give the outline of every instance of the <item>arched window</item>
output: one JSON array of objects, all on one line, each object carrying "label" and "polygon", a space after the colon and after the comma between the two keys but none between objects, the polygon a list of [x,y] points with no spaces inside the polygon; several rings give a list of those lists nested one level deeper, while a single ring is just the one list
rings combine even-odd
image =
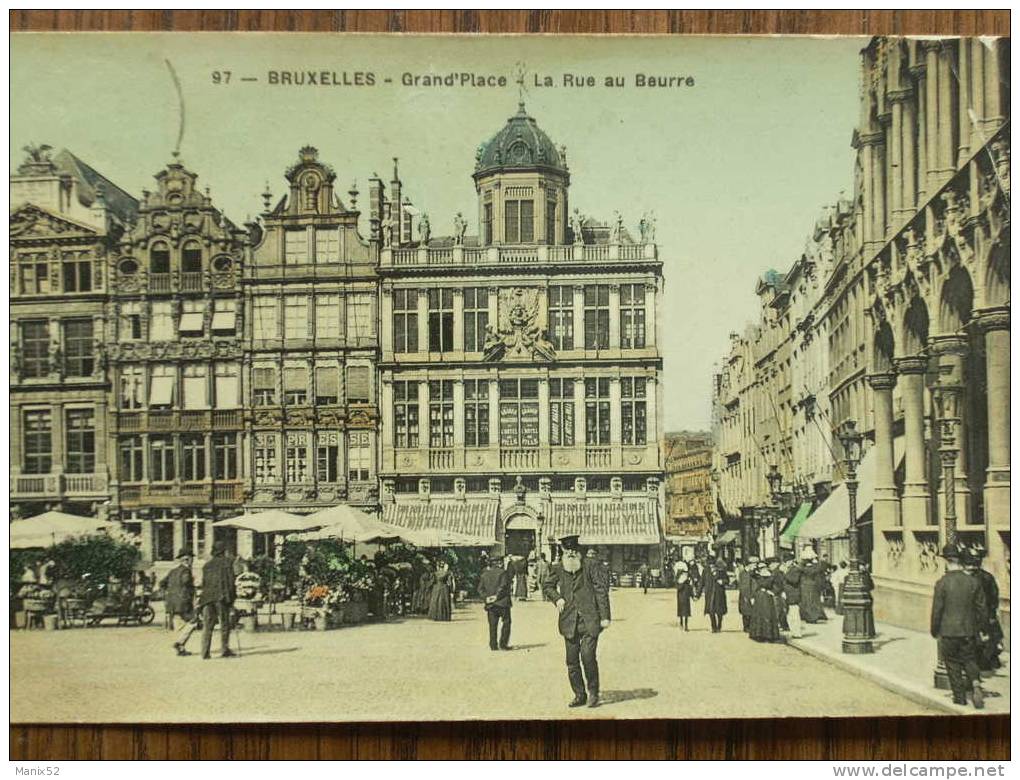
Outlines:
[{"label": "arched window", "polygon": [[194,241],[189,241],[184,245],[182,253],[182,272],[187,273],[194,273],[201,272],[202,268],[202,253],[200,245]]},{"label": "arched window", "polygon": [[170,250],[168,245],[164,242],[157,242],[150,248],[150,272],[154,274],[170,274]]}]

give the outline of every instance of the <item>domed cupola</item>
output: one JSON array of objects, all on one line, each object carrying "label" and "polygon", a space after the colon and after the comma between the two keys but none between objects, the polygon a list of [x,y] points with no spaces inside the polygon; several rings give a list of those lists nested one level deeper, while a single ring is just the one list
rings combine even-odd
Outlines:
[{"label": "domed cupola", "polygon": [[555,170],[566,174],[567,168],[564,157],[546,133],[538,127],[536,120],[526,113],[524,104],[520,102],[518,111],[494,137],[478,148],[474,175],[476,179],[498,170],[530,170],[543,168]]},{"label": "domed cupola", "polygon": [[558,148],[520,103],[518,112],[507,120],[506,125],[487,142],[478,147],[474,175],[479,201],[480,244],[484,245],[551,244],[565,244],[569,175],[564,147]]}]

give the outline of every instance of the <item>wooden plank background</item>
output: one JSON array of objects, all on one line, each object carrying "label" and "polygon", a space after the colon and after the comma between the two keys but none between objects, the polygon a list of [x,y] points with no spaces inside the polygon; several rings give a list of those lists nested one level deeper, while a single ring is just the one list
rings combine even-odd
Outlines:
[{"label": "wooden plank background", "polygon": [[[1008,717],[905,719],[795,719],[711,721],[415,723],[338,725],[117,726],[19,726],[10,728],[10,758],[17,760],[64,759],[586,759],[859,759],[990,760],[1010,757]],[[212,31],[437,32],[748,34],[900,34],[1009,35],[1009,11],[293,11],[39,11],[10,11],[11,30]],[[110,669],[110,685],[116,685],[116,669]],[[295,679],[295,696],[303,683]]]}]

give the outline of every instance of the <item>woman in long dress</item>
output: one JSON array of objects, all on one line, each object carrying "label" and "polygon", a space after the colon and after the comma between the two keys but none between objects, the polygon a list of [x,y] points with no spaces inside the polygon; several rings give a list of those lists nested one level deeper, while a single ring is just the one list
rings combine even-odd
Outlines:
[{"label": "woman in long dress", "polygon": [[694,587],[689,573],[689,569],[686,563],[679,561],[674,567],[678,624],[686,633],[689,629],[688,622],[691,615],[691,603]]},{"label": "woman in long dress", "polygon": [[421,573],[418,579],[417,584],[412,601],[412,611],[416,614],[427,614],[431,601],[431,593],[435,579],[435,575],[433,570],[426,561],[425,568]]},{"label": "woman in long dress", "polygon": [[437,568],[434,584],[432,585],[428,612],[428,617],[434,621],[452,621],[452,578],[448,564],[442,561]]},{"label": "woman in long dress", "polygon": [[779,641],[781,637],[776,599],[776,579],[772,571],[763,564],[754,575],[757,580],[757,588],[754,594],[749,632],[750,639],[760,642],[772,642]]},{"label": "woman in long dress", "polygon": [[816,623],[827,619],[821,602],[823,570],[813,549],[809,547],[801,553],[802,565],[800,604],[802,620],[807,623]]}]

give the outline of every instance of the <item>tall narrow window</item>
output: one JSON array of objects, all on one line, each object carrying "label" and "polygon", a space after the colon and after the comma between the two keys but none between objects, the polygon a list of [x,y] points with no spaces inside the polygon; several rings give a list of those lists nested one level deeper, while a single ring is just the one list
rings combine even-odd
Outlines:
[{"label": "tall narrow window", "polygon": [[509,200],[504,203],[504,232],[505,244],[531,243],[534,241],[534,200]]},{"label": "tall narrow window", "polygon": [[181,437],[182,471],[182,478],[186,481],[200,481],[206,478],[206,457],[205,440],[203,435],[188,434]]},{"label": "tall narrow window", "polygon": [[623,377],[621,381],[622,411],[622,441],[624,445],[643,445],[647,443],[646,381],[644,377]]},{"label": "tall narrow window", "polygon": [[215,381],[214,385],[215,395],[215,407],[219,409],[237,409],[240,405],[239,370],[237,364],[225,363],[216,363],[215,368]]},{"label": "tall narrow window", "polygon": [[155,482],[166,482],[173,481],[176,476],[176,463],[174,442],[172,436],[150,436],[150,451],[149,455],[150,479]]},{"label": "tall narrow window", "polygon": [[453,380],[436,380],[429,382],[429,444],[430,448],[453,447]]},{"label": "tall narrow window", "polygon": [[64,346],[65,350],[64,367],[65,375],[75,377],[92,376],[95,364],[93,334],[93,323],[91,319],[64,321]]},{"label": "tall narrow window", "polygon": [[438,289],[434,288],[428,290],[429,342],[429,352],[447,352],[454,350],[453,339],[453,291],[449,289]]},{"label": "tall narrow window", "polygon": [[488,246],[492,244],[492,225],[493,207],[491,202],[487,202],[483,206],[482,235],[482,241],[483,245]]},{"label": "tall narrow window", "polygon": [[176,367],[171,365],[154,365],[151,369],[151,378],[149,390],[149,407],[156,409],[168,409],[172,407],[177,396],[176,379]]},{"label": "tall narrow window", "polygon": [[144,481],[144,448],[142,438],[139,434],[120,438],[119,445],[119,461],[120,471],[119,478],[121,482],[139,482]]},{"label": "tall narrow window", "polygon": [[253,400],[255,406],[272,406],[277,403],[276,370],[272,367],[254,367],[253,372]]},{"label": "tall narrow window", "polygon": [[271,296],[259,296],[254,299],[253,316],[253,338],[257,341],[267,341],[278,340],[280,336],[278,319],[279,307],[278,299]]},{"label": "tall narrow window", "polygon": [[120,408],[126,410],[140,409],[144,404],[144,367],[140,365],[123,365],[120,369]]},{"label": "tall narrow window", "polygon": [[52,467],[52,419],[50,410],[34,410],[24,412],[24,426],[23,441],[24,445],[23,470],[25,474],[45,474],[50,472]]},{"label": "tall narrow window", "polygon": [[22,356],[21,377],[26,378],[32,378],[45,377],[50,373],[49,344],[49,328],[47,320],[25,320],[20,323],[21,335],[21,350]]},{"label": "tall narrow window", "polygon": [[317,341],[336,340],[341,337],[340,325],[340,296],[336,294],[315,296],[315,337]]},{"label": "tall narrow window", "polygon": [[557,207],[556,200],[547,200],[545,217],[546,221],[545,230],[546,228],[546,243],[550,245],[556,245]]},{"label": "tall narrow window", "polygon": [[584,290],[584,329],[585,349],[605,349],[609,347],[609,287],[605,285],[585,285]]},{"label": "tall narrow window", "polygon": [[526,379],[510,379],[499,381],[500,395],[500,444],[505,447],[538,447],[538,420],[539,416],[538,397],[538,381]]},{"label": "tall narrow window", "polygon": [[170,271],[170,250],[168,245],[163,242],[157,242],[150,248],[150,273],[161,275],[169,275]]},{"label": "tall narrow window", "polygon": [[194,241],[189,241],[183,246],[181,257],[181,271],[186,274],[200,274],[202,270],[202,251],[198,242]]},{"label": "tall narrow window", "polygon": [[315,370],[315,405],[321,406],[335,405],[339,403],[340,396],[339,391],[339,369],[335,366],[318,366]]},{"label": "tall narrow window", "polygon": [[304,227],[296,230],[284,230],[284,246],[285,264],[289,265],[296,264],[305,264],[309,262],[308,232]]},{"label": "tall narrow window", "polygon": [[415,448],[419,446],[419,412],[418,381],[395,381],[393,385],[394,405],[394,447],[399,448]]},{"label": "tall narrow window", "polygon": [[285,324],[285,338],[289,340],[304,340],[308,338],[308,309],[309,297],[305,295],[287,295],[285,300],[284,320]]},{"label": "tall narrow window", "polygon": [[126,301],[120,304],[120,323],[119,336],[120,340],[140,340],[142,337],[142,328],[141,305],[138,301]]},{"label": "tall narrow window", "polygon": [[208,377],[207,366],[200,364],[186,364],[183,368],[183,409],[205,409],[209,407],[208,398]]},{"label": "tall narrow window", "polygon": [[550,390],[550,443],[554,446],[573,446],[575,442],[574,429],[575,408],[574,397],[574,379],[553,378],[549,380]]},{"label": "tall narrow window", "polygon": [[174,340],[176,336],[174,328],[173,305],[171,301],[154,301],[151,305],[151,313],[149,339],[153,342],[168,341]]},{"label": "tall narrow window", "polygon": [[586,445],[608,445],[610,441],[610,415],[609,378],[589,378],[585,380],[585,409]]},{"label": "tall narrow window", "polygon": [[371,460],[370,433],[363,431],[350,431],[348,435],[348,481],[368,481],[371,476]]},{"label": "tall narrow window", "polygon": [[554,348],[559,351],[574,349],[574,323],[573,288],[568,285],[550,286],[548,293],[549,323],[551,341]]},{"label": "tall narrow window", "polygon": [[346,372],[347,381],[346,392],[346,400],[348,404],[371,404],[371,372],[369,366],[348,366]]},{"label": "tall narrow window", "polygon": [[47,262],[38,262],[29,257],[29,262],[21,264],[20,269],[21,293],[27,295],[47,294],[50,290],[50,283],[48,266]]},{"label": "tall narrow window", "polygon": [[255,479],[257,484],[275,483],[279,480],[277,434],[270,434],[256,433],[255,438],[254,465]]},{"label": "tall narrow window", "polygon": [[239,452],[236,433],[215,433],[213,437],[214,477],[217,480],[234,480],[238,478],[239,471],[238,464],[238,456]]},{"label": "tall narrow window", "polygon": [[418,351],[418,289],[394,289],[393,294],[393,317],[394,349],[395,353],[413,353]]},{"label": "tall narrow window", "polygon": [[375,334],[375,329],[373,313],[373,298],[371,294],[358,293],[348,295],[345,302],[346,306],[346,337],[349,343],[354,345],[370,343]]},{"label": "tall narrow window", "polygon": [[292,406],[305,406],[308,402],[308,369],[304,367],[285,367],[283,376],[284,382],[284,404]]},{"label": "tall narrow window", "polygon": [[316,478],[319,483],[336,483],[339,475],[339,434],[335,432],[326,432],[317,434],[316,459]]},{"label": "tall narrow window", "polygon": [[621,286],[620,297],[620,322],[621,346],[625,349],[639,349],[645,347],[645,301],[643,284],[626,284]]},{"label": "tall narrow window", "polygon": [[486,331],[488,323],[488,289],[483,287],[470,287],[464,289],[464,334],[465,344],[464,348],[466,352],[483,352],[486,336]]},{"label": "tall narrow window", "polygon": [[286,481],[290,483],[305,483],[310,481],[310,475],[308,463],[308,445],[307,434],[303,432],[286,433],[286,449],[285,453]]},{"label": "tall narrow window", "polygon": [[470,379],[464,381],[465,439],[465,445],[469,447],[487,447],[489,443],[489,383],[487,379]]},{"label": "tall narrow window", "polygon": [[315,261],[318,263],[335,263],[340,261],[339,229],[335,228],[316,228],[315,233]]},{"label": "tall narrow window", "polygon": [[87,292],[92,290],[92,262],[90,258],[78,256],[71,259],[64,259],[63,265],[64,292]]}]

